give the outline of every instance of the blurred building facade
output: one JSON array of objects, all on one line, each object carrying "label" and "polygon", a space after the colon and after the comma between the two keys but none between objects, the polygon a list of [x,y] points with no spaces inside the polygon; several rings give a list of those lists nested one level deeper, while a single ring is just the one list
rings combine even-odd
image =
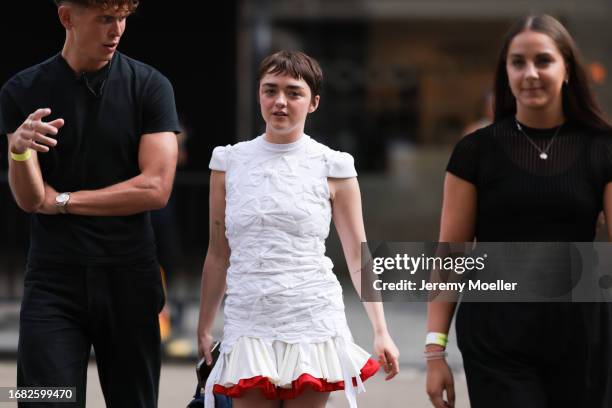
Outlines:
[{"label": "blurred building facade", "polygon": [[377,172],[394,169],[393,154],[399,146],[413,145],[417,147],[446,146],[455,142],[466,124],[478,118],[483,97],[491,87],[499,47],[505,32],[516,18],[529,13],[548,13],[561,20],[575,37],[596,82],[594,87],[606,111],[612,111],[612,89],[605,73],[612,65],[612,30],[608,21],[612,14],[612,2],[605,0],[355,0],[242,0],[239,7],[238,42],[238,105],[238,139],[248,139],[263,129],[255,97],[257,64],[265,55],[280,49],[299,49],[317,58],[323,67],[324,83],[319,111],[310,120],[307,131],[333,146],[354,153],[362,171]]}]

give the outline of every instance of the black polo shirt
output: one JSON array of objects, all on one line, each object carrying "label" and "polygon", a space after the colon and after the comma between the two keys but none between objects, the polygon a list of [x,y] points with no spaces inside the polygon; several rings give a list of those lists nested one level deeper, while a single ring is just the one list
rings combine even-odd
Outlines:
[{"label": "black polo shirt", "polygon": [[[43,179],[59,192],[100,189],[129,179],[139,174],[138,154],[141,135],[165,131],[178,132],[179,126],[172,86],[166,78],[152,67],[116,52],[112,61],[98,72],[77,76],[60,54],[17,74],[6,83],[0,91],[0,134],[13,133],[30,114],[39,108],[49,107],[53,112],[44,121],[63,118],[66,122],[57,135],[58,144],[47,153],[38,153]],[[134,215],[104,217],[90,216],[33,214],[31,220],[31,241],[29,259],[93,265],[108,264],[123,264],[155,259],[154,237],[148,212]]]}]

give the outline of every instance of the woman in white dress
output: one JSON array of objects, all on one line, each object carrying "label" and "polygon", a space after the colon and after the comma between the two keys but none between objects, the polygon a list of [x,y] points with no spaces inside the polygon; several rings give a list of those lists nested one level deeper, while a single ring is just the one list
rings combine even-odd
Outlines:
[{"label": "woman in white dress", "polygon": [[363,381],[377,372],[381,364],[390,379],[398,373],[398,350],[387,330],[382,303],[363,303],[374,329],[374,353],[378,361],[354,343],[346,321],[341,287],[332,270],[332,262],[325,254],[325,243],[332,217],[340,238],[353,283],[359,294],[361,290],[361,243],[366,241],[362,217],[361,200],[352,156],[335,151],[303,134],[307,115],[317,110],[322,75],[319,63],[301,52],[282,51],[269,56],[261,63],[259,73],[259,101],[266,129],[264,134],[250,141],[215,148],[211,159],[210,206],[210,240],[203,271],[198,337],[199,354],[211,365],[212,326],[223,297],[227,295],[224,308],[224,332],[220,356],[209,377],[206,387],[206,407],[213,406],[213,392],[232,396],[235,408],[278,407],[290,408],[305,407],[324,407],[331,391],[344,390],[351,408],[356,407],[356,393],[364,390]]}]

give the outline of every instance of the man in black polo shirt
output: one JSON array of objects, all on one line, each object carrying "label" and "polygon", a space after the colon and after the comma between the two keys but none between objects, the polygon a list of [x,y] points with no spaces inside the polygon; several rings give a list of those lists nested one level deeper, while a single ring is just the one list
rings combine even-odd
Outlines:
[{"label": "man in black polo shirt", "polygon": [[116,52],[128,15],[138,6],[138,0],[57,0],[59,20],[66,30],[65,44],[61,53],[16,75],[5,84],[0,92],[0,132],[8,135],[10,185],[17,204],[31,214],[31,240],[20,319],[18,386],[77,386],[77,407],[85,406],[86,372],[91,345],[95,350],[100,380],[108,407],[157,407],[160,360],[158,315],[164,300],[148,211],[165,206],[170,194],[176,165],[177,147],[175,132],[179,131],[172,87],[168,80],[153,68]]}]

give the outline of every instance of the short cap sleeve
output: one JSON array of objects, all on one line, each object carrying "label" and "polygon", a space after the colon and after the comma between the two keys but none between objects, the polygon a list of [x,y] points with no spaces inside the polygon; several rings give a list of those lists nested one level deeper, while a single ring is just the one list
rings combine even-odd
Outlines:
[{"label": "short cap sleeve", "polygon": [[450,173],[471,183],[476,185],[478,174],[478,141],[482,136],[481,132],[477,131],[462,138],[456,145],[449,160],[446,170]]},{"label": "short cap sleeve", "polygon": [[227,164],[228,158],[227,158],[230,146],[231,145],[225,146],[217,146],[213,151],[209,167],[212,170],[223,171],[227,171]]},{"label": "short cap sleeve", "polygon": [[356,177],[357,173],[354,164],[354,160],[352,156],[348,153],[336,151],[330,151],[326,156],[327,161],[328,173],[327,177],[336,178],[349,178]]}]

